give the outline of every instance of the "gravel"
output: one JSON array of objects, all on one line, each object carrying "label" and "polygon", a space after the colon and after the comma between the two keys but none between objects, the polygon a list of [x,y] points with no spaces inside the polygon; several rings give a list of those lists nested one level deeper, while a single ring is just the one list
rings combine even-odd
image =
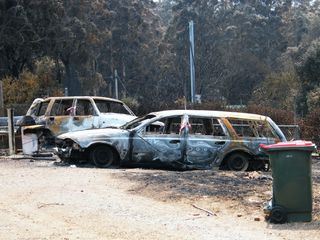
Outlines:
[{"label": "gravel", "polygon": [[270,224],[264,220],[263,203],[271,198],[271,191],[272,179],[270,173],[258,172],[198,171],[181,171],[149,169],[99,169],[88,166],[84,167],[57,166],[51,161],[43,161],[26,159],[14,160],[4,158],[0,159],[0,188],[2,192],[0,196],[0,239],[219,239],[318,239],[320,232],[319,198],[320,194],[320,166],[318,162],[313,162],[313,182],[314,202],[313,221],[309,223],[293,223],[278,225]]}]

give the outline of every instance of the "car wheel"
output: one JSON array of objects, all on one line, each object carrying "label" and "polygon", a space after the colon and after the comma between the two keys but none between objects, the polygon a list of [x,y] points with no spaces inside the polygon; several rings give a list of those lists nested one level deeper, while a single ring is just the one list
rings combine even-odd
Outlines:
[{"label": "car wheel", "polygon": [[286,222],[287,220],[287,213],[285,209],[283,207],[279,206],[276,206],[272,208],[270,215],[270,222],[272,223],[281,224]]},{"label": "car wheel", "polygon": [[107,168],[111,166],[115,161],[116,163],[117,158],[116,154],[114,152],[110,147],[102,145],[101,145],[94,147],[90,152],[90,160],[98,167],[103,168]]},{"label": "car wheel", "polygon": [[231,155],[227,158],[227,163],[229,170],[238,171],[245,171],[248,169],[249,163],[249,155],[242,153],[235,153]]}]

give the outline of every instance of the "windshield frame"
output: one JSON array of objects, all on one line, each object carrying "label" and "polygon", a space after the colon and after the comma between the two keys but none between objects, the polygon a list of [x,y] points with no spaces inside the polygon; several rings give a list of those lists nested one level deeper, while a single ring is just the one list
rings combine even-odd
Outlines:
[{"label": "windshield frame", "polygon": [[[125,114],[135,116],[135,115],[128,106],[124,103],[120,101],[116,101],[101,99],[93,99],[94,105],[95,103],[96,109],[100,112],[98,113],[105,114],[113,113],[120,114]],[[117,104],[121,106],[127,112],[117,112],[111,111],[113,110],[107,112],[103,111],[99,108],[99,102],[104,104],[115,105]]]},{"label": "windshield frame", "polygon": [[[131,130],[136,128],[142,125],[147,121],[145,120],[150,120],[156,118],[157,116],[153,114],[149,114],[142,116],[143,117],[136,118],[119,127],[120,129]],[[130,127],[135,124],[138,123],[140,124],[133,126],[135,127]]]}]

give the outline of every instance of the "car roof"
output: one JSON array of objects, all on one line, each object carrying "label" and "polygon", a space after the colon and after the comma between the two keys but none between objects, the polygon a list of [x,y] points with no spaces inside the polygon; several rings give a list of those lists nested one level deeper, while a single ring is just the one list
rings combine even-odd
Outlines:
[{"label": "car roof", "polygon": [[203,110],[164,110],[166,111],[153,112],[149,114],[155,115],[158,117],[166,117],[179,115],[183,115],[185,114],[190,116],[209,117],[230,118],[240,119],[261,120],[265,120],[269,117],[265,116],[256,114],[237,112],[219,111]]},{"label": "car roof", "polygon": [[94,96],[61,96],[59,97],[48,97],[43,99],[42,101],[44,101],[52,99],[56,100],[59,99],[87,99],[102,100],[111,101],[120,103],[124,103],[122,101],[115,99],[106,97]]}]

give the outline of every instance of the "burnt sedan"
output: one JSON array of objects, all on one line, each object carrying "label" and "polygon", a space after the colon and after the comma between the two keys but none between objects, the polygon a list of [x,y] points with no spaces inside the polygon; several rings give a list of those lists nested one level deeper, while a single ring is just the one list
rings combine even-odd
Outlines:
[{"label": "burnt sedan", "polygon": [[261,170],[268,168],[268,159],[259,149],[259,144],[269,144],[287,140],[285,136],[274,122],[268,117],[260,115],[232,112],[195,110],[171,110],[152,113],[132,121],[118,128],[108,128],[87,130],[62,134],[57,137],[57,152],[60,158],[65,161],[78,161],[86,158],[98,167],[108,167],[114,164],[122,165],[133,164],[160,164],[173,166],[182,169],[210,169],[217,167],[238,171],[244,171],[248,169]]}]

